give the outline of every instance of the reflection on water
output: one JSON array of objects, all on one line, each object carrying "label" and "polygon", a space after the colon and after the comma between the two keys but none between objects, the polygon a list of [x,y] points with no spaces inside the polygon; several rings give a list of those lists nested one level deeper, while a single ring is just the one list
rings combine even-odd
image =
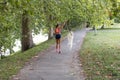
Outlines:
[{"label": "reflection on water", "polygon": [[[47,40],[48,40],[48,35],[46,34],[42,35],[44,34],[41,33],[37,35],[33,35],[33,41],[36,45]],[[16,40],[15,43],[16,46],[13,47],[13,50],[16,52],[20,50],[21,50],[21,44],[20,40]],[[10,55],[10,51],[7,49],[5,53],[2,52],[2,56],[3,55],[7,56]]]}]

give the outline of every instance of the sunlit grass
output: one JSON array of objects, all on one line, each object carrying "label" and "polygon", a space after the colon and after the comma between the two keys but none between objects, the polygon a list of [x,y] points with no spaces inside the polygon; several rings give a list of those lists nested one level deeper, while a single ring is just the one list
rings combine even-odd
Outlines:
[{"label": "sunlit grass", "polygon": [[87,76],[87,80],[119,80],[120,78],[120,30],[98,30],[97,33],[97,35],[94,35],[94,31],[93,33],[92,31],[87,33],[87,36],[86,36],[80,52],[81,62],[82,60],[83,67]]}]

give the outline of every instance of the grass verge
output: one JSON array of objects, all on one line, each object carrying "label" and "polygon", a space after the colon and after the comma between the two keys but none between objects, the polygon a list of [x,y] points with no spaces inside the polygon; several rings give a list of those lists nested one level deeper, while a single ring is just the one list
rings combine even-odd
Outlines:
[{"label": "grass verge", "polygon": [[19,52],[13,55],[9,56],[6,58],[0,60],[0,80],[9,80],[10,76],[14,75],[15,74],[23,67],[25,63],[29,61],[32,57],[36,55],[40,52],[46,49],[52,44],[54,43],[54,42],[53,38],[52,40],[49,40],[45,42],[40,44],[41,45],[38,45],[33,48],[26,51],[22,53]]},{"label": "grass verge", "polygon": [[86,80],[119,80],[120,78],[120,30],[98,30],[97,33],[97,35],[94,35],[94,32],[91,31],[87,33],[87,34],[84,40],[80,53],[81,61],[83,65],[84,70],[86,74],[87,78]]},{"label": "grass verge", "polygon": [[[20,69],[24,66],[26,62],[30,62],[29,61],[32,57],[36,55],[40,52],[47,49],[49,47],[55,43],[55,39],[51,39],[51,40],[46,41],[28,50],[22,53],[20,52],[16,53],[13,55],[12,55],[0,60],[0,80],[9,80],[9,78],[13,75],[17,74]],[[65,37],[67,33],[67,31],[64,31],[62,36]]]}]

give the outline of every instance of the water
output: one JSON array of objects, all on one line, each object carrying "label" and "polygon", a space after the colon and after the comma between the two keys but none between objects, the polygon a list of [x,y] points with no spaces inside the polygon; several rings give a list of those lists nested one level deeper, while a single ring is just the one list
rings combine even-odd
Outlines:
[{"label": "water", "polygon": [[[33,41],[35,44],[36,45],[45,41],[48,40],[48,35],[46,34],[42,35],[44,34],[41,33],[37,35],[33,35]],[[15,43],[16,46],[13,47],[14,52],[20,51],[21,49],[21,44],[20,40],[16,40]],[[3,56],[4,55],[6,56],[10,55],[10,52],[8,48],[5,52],[6,53],[1,52]]]}]

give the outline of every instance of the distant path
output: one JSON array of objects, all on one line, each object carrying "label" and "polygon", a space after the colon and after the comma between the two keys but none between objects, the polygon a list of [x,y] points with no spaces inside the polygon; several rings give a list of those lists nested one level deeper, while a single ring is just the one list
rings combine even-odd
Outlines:
[{"label": "distant path", "polygon": [[67,39],[65,39],[61,42],[62,52],[61,54],[56,53],[55,49],[55,45],[51,46],[50,48],[45,51],[41,53],[33,59],[32,59],[30,63],[21,69],[19,73],[15,76],[14,77],[12,80],[85,80],[85,76],[84,76],[82,68],[79,66],[81,65],[80,60],[78,56],[81,44],[82,44],[83,40],[84,36],[85,38],[86,32],[87,30],[85,29],[81,29],[83,30],[78,30],[74,32],[73,46],[72,50],[70,50],[68,45],[67,44]]}]

